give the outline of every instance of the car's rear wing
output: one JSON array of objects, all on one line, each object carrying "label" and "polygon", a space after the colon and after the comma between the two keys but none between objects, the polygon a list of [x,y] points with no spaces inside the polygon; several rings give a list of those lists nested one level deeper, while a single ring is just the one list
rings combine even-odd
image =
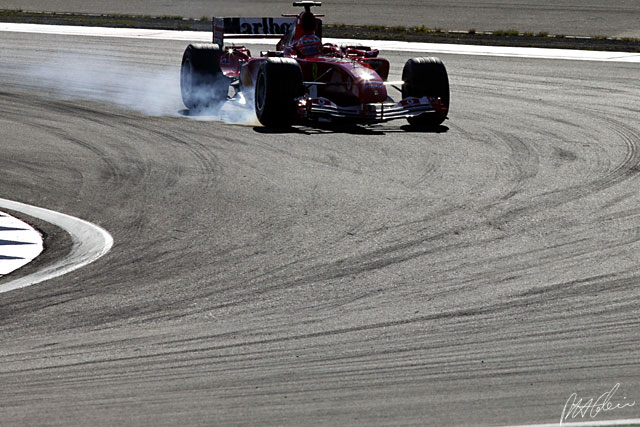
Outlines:
[{"label": "car's rear wing", "polygon": [[[213,43],[217,43],[222,49],[225,38],[280,38],[291,30],[295,23],[297,15],[286,15],[288,16],[276,18],[271,17],[253,18],[227,17],[223,18],[219,17],[212,17],[212,23]],[[321,38],[322,30],[322,21],[317,19],[318,25],[315,33]]]},{"label": "car's rear wing", "polygon": [[221,18],[213,17],[212,21],[213,43],[217,43],[222,49],[225,38],[280,38],[289,31],[295,22],[295,18],[230,18]]}]

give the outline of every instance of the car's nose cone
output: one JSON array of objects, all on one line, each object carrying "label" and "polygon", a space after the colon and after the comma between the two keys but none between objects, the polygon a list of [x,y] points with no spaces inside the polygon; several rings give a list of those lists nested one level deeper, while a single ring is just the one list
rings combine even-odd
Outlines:
[{"label": "car's nose cone", "polygon": [[387,101],[387,91],[382,80],[378,74],[373,70],[364,67],[354,69],[354,75],[358,89],[358,93],[361,103],[375,103]]},{"label": "car's nose cone", "polygon": [[386,88],[382,82],[382,81],[371,81],[367,82],[362,82],[359,84],[360,100],[364,103],[374,103],[383,102],[387,100],[387,93]]}]

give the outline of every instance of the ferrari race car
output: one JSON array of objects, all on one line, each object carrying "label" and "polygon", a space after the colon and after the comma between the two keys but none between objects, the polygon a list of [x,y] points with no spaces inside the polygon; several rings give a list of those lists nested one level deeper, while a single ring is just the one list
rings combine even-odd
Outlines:
[{"label": "ferrari race car", "polygon": [[[338,46],[322,42],[322,15],[312,14],[311,7],[322,6],[318,1],[297,1],[292,5],[305,8],[300,14],[283,14],[281,18],[212,18],[213,43],[190,44],[183,54],[180,79],[183,102],[191,110],[198,111],[220,107],[224,102],[242,97],[246,100],[252,100],[258,120],[266,127],[282,128],[303,122],[329,122],[341,120],[366,124],[405,118],[411,124],[421,126],[433,126],[441,124],[447,117],[450,97],[448,76],[444,64],[437,58],[414,58],[407,61],[402,71],[402,81],[388,81],[390,62],[378,56],[379,51],[365,46]],[[247,47],[236,45],[224,46],[225,38],[252,38],[279,37],[275,50],[261,52],[260,57],[252,57]],[[401,91],[402,99],[395,103],[387,94],[389,85]]]}]

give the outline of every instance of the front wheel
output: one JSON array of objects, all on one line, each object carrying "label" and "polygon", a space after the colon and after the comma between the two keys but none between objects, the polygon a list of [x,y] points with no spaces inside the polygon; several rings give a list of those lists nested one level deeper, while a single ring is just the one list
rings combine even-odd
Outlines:
[{"label": "front wheel", "polygon": [[302,96],[304,92],[302,73],[300,66],[294,58],[268,57],[260,64],[255,85],[255,111],[258,119],[265,127],[284,128],[292,125],[296,117],[296,98]]},{"label": "front wheel", "polygon": [[446,118],[449,110],[450,94],[449,83],[447,71],[444,65],[440,59],[432,57],[422,57],[409,59],[403,69],[402,78],[404,82],[402,86],[402,97],[439,97],[443,108],[441,111],[434,113],[427,113],[414,117],[408,119],[410,124],[420,126],[436,126],[441,124]]}]

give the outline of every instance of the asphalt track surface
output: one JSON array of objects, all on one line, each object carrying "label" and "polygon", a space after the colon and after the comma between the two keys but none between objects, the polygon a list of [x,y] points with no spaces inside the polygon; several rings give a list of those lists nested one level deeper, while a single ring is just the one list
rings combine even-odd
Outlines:
[{"label": "asphalt track surface", "polygon": [[[633,0],[612,0],[604,2],[597,0],[451,0],[446,2],[433,0],[398,0],[391,2],[384,0],[326,0],[318,11],[327,14],[325,21],[329,23],[384,25],[421,26],[466,31],[470,29],[485,31],[516,29],[522,32],[547,32],[554,34],[640,38],[640,2]],[[117,13],[159,16],[183,16],[197,18],[215,16],[278,16],[282,13],[297,11],[291,5],[292,1],[252,0],[189,0],[175,1],[153,0],[137,1],[115,0],[105,2],[90,0],[45,1],[41,0],[1,0],[0,8],[33,11],[77,12],[86,13]]]},{"label": "asphalt track surface", "polygon": [[[452,99],[450,120],[437,132],[417,132],[400,123],[338,129],[302,127],[276,134],[253,124],[234,125],[184,116],[177,91],[178,65],[185,43],[4,33],[0,51],[1,197],[63,212],[105,227],[115,238],[111,252],[93,264],[42,284],[4,294],[0,300],[0,420],[7,425],[275,425],[344,424],[491,425],[558,422],[568,396],[596,397],[620,383],[614,402],[640,401],[639,225],[640,93],[638,64],[441,55],[450,72]],[[50,229],[46,263],[65,251],[65,233]],[[638,405],[599,414],[597,420],[640,417]],[[396,79],[408,54],[383,53],[392,60],[392,79]]]}]

